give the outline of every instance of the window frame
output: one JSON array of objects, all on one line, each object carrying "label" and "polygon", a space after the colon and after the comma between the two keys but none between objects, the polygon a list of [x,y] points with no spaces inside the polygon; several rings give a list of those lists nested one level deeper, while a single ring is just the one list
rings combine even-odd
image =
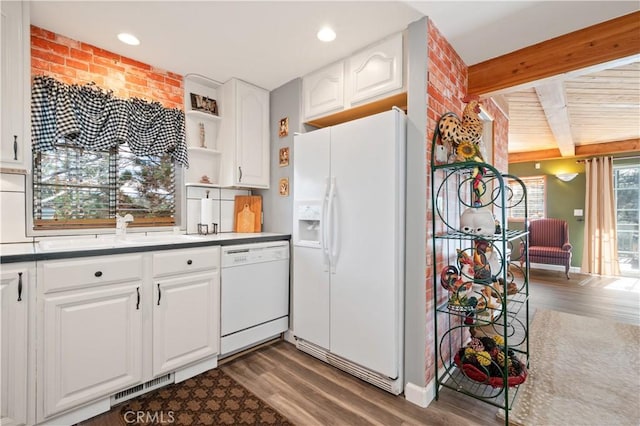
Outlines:
[{"label": "window frame", "polygon": [[[26,237],[40,237],[62,235],[106,234],[113,233],[116,225],[116,218],[64,219],[54,221],[34,218],[35,201],[34,180],[35,171],[34,154],[33,149],[28,149],[28,161],[32,168],[31,172],[27,174],[27,179],[25,191],[26,201]],[[184,202],[184,192],[181,188],[184,183],[184,167],[174,161],[174,217],[154,217],[148,218],[136,217],[134,222],[129,224],[129,228],[138,228],[142,231],[160,231],[177,228],[184,229],[182,209]]]},{"label": "window frame", "polygon": [[[527,220],[538,219],[547,217],[547,191],[548,187],[547,182],[547,175],[536,175],[534,176],[518,177],[528,189],[527,183],[531,181],[542,181],[543,188],[542,203],[542,217],[534,217],[531,213],[531,197],[527,196],[527,207],[526,218]],[[507,221],[512,222],[524,222],[526,217],[512,216],[513,208],[509,207],[508,209]],[[508,186],[519,185],[517,181],[513,179],[508,179]],[[530,192],[527,190],[528,196]],[[521,203],[525,203],[523,199]]]}]

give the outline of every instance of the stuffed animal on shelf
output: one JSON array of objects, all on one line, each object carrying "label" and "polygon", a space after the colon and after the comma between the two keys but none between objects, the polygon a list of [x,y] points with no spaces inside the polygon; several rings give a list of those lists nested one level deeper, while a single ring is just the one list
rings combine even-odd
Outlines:
[{"label": "stuffed animal on shelf", "polygon": [[465,233],[470,234],[484,236],[490,236],[494,234],[495,230],[495,220],[493,215],[489,209],[485,208],[468,207],[462,214],[460,220],[460,230]]}]

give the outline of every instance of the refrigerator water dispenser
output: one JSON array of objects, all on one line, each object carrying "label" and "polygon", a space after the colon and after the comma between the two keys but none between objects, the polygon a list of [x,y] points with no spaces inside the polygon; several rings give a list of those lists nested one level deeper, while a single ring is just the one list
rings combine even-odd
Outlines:
[{"label": "refrigerator water dispenser", "polygon": [[299,204],[296,209],[296,226],[294,230],[294,244],[315,247],[319,247],[321,242],[321,214],[322,206],[320,202],[313,202]]}]

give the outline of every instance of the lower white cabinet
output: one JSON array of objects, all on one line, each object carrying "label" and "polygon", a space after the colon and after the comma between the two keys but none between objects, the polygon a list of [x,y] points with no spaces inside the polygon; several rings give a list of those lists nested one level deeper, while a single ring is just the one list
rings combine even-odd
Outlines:
[{"label": "lower white cabinet", "polygon": [[[160,269],[165,273],[178,275],[163,277],[154,277],[153,336],[153,377],[172,371],[182,366],[218,353],[220,276],[219,263],[219,248],[172,250],[154,255],[154,271]],[[172,262],[177,262],[173,270],[165,268]],[[190,268],[198,272],[185,272]]]},{"label": "lower white cabinet", "polygon": [[12,425],[20,425],[28,423],[28,405],[33,399],[30,395],[29,359],[31,359],[29,341],[29,307],[34,296],[33,291],[35,287],[31,280],[32,272],[34,268],[32,264],[3,265],[0,277],[0,291],[1,313],[0,324],[1,349],[0,358],[1,369],[0,408],[0,422],[1,426]]},{"label": "lower white cabinet", "polygon": [[83,290],[62,292],[45,296],[43,303],[43,375],[42,379],[43,417],[48,417],[99,397],[113,393],[142,381],[142,313],[138,299],[142,282],[130,282]]},{"label": "lower white cabinet", "polygon": [[[199,361],[214,358],[218,351],[219,321],[219,246],[46,261],[38,263],[38,299],[37,412],[37,422],[74,422],[83,418],[69,417],[78,409],[96,404],[108,408],[110,395],[151,380],[161,375],[181,370],[181,378],[201,372],[192,367]],[[87,418],[100,412],[92,411]]]}]

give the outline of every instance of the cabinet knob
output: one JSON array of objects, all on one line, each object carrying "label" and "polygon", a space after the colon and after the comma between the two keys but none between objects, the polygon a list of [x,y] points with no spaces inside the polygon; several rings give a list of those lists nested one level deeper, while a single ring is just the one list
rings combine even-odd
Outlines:
[{"label": "cabinet knob", "polygon": [[102,271],[96,271],[94,274],[95,277],[101,277],[103,275]]},{"label": "cabinet knob", "polygon": [[187,264],[190,265],[194,262],[190,259],[188,261],[187,259]]}]

